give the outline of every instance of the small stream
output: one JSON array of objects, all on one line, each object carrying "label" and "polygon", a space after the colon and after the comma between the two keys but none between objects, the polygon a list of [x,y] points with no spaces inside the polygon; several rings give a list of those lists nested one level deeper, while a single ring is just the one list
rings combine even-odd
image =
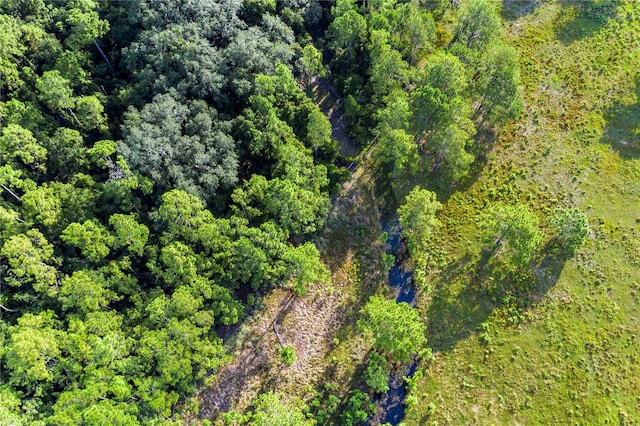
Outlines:
[{"label": "small stream", "polygon": [[[411,377],[417,369],[417,361],[415,356],[410,364],[402,366],[398,372],[390,375],[389,384],[389,390],[384,394],[373,399],[378,411],[367,421],[366,425],[373,426],[388,423],[392,425],[397,425],[403,420],[405,412],[404,402],[407,392],[404,377]],[[396,260],[389,272],[389,286],[398,291],[396,299],[397,302],[405,302],[415,307],[416,290],[413,285],[413,273],[404,271],[401,265],[403,259],[397,256],[402,249],[402,244],[400,236],[400,227],[396,218],[391,221],[382,220],[382,229],[388,233],[387,248],[386,253],[396,255]]]}]

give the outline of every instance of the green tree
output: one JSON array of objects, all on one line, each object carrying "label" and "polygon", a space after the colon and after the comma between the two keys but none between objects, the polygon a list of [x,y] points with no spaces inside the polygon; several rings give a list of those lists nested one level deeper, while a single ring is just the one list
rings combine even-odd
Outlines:
[{"label": "green tree", "polygon": [[471,114],[469,101],[464,97],[467,85],[465,69],[459,59],[447,53],[440,53],[435,55],[420,80],[420,84],[412,93],[413,126],[416,132],[421,151],[426,158],[424,166],[430,172],[439,172],[452,181],[464,176],[475,157],[469,153],[476,130],[474,124],[469,118]]},{"label": "green tree", "polygon": [[216,100],[220,97],[225,81],[224,75],[226,71],[221,52],[202,36],[199,23],[167,24],[163,22],[158,27],[141,32],[137,40],[123,50],[123,62],[140,85],[138,89],[140,97],[174,91],[174,97],[186,97],[194,99],[207,99]]},{"label": "green tree", "polygon": [[526,266],[542,241],[542,234],[538,226],[538,218],[529,208],[522,204],[514,206],[501,204],[495,204],[490,206],[483,218],[483,223],[485,242],[491,246],[491,253],[496,254],[505,258],[516,266]]},{"label": "green tree", "polygon": [[88,270],[81,270],[75,272],[70,276],[65,277],[62,281],[58,296],[64,311],[71,310],[83,313],[97,311],[107,306],[113,300],[117,299],[116,294],[107,288],[107,282],[102,274]]},{"label": "green tree", "polygon": [[296,403],[295,401],[291,404],[282,403],[282,395],[270,392],[259,395],[256,399],[254,404],[255,408],[251,416],[249,423],[253,426],[302,426],[315,424],[312,420],[306,418],[301,408],[302,403]]},{"label": "green tree", "polygon": [[148,228],[143,224],[139,224],[136,220],[135,215],[114,214],[109,219],[109,224],[115,231],[114,249],[123,248],[132,253],[138,256],[142,256],[144,248],[148,240],[150,232]]},{"label": "green tree", "polygon": [[332,131],[331,124],[324,114],[317,108],[313,108],[308,116],[307,129],[305,141],[308,147],[313,149],[314,158],[318,158],[321,162],[333,162],[336,157],[338,145],[336,141],[332,138]]},{"label": "green tree", "polygon": [[77,118],[80,123],[80,128],[85,131],[96,130],[103,131],[103,132],[107,130],[107,119],[104,111],[104,107],[99,96],[100,95],[79,96],[76,100],[76,110]]},{"label": "green tree", "polygon": [[81,134],[78,130],[62,127],[58,127],[53,134],[46,138],[46,146],[48,150],[48,170],[51,174],[55,174],[61,176],[69,176],[76,172],[87,172],[89,164],[87,157],[87,150],[85,147],[85,142]]},{"label": "green tree", "polygon": [[58,70],[50,70],[43,73],[42,77],[38,78],[36,82],[36,88],[38,92],[38,99],[53,112],[74,114],[72,109],[75,107],[75,99],[73,95],[73,90],[69,80],[64,78]]},{"label": "green tree", "polygon": [[93,262],[100,262],[109,254],[110,250],[114,243],[114,238],[105,227],[95,220],[88,220],[83,223],[71,223],[62,233],[61,240],[68,244],[79,248],[83,256]]},{"label": "green tree", "polygon": [[466,175],[470,166],[476,157],[468,151],[472,145],[472,136],[475,130],[472,124],[469,120],[464,120],[465,127],[452,123],[445,127],[438,128],[429,140],[427,140],[424,148],[428,156],[428,160],[426,164],[431,172],[442,171],[443,175],[454,181],[459,179]]},{"label": "green tree", "polygon": [[9,371],[8,383],[26,389],[29,394],[40,392],[56,381],[60,379],[57,365],[62,354],[59,343],[61,337],[60,332],[56,327],[56,317],[52,311],[43,311],[37,314],[26,313],[19,318],[16,325],[9,328],[9,339],[4,356],[4,363]]},{"label": "green tree", "polygon": [[394,20],[392,30],[392,40],[395,46],[403,53],[404,57],[408,59],[410,65],[413,66],[421,59],[433,51],[436,38],[436,25],[431,15],[422,11],[419,7],[412,3],[401,3],[396,6],[397,13]]},{"label": "green tree", "polygon": [[369,80],[369,84],[374,94],[374,99],[381,99],[389,92],[403,88],[407,85],[409,69],[408,64],[402,59],[402,55],[396,50],[391,47],[388,41],[389,35],[386,30],[372,30],[370,36],[370,44],[369,48],[371,64],[368,71],[370,76]]},{"label": "green tree", "polygon": [[50,227],[58,223],[62,215],[60,198],[55,193],[53,187],[49,186],[41,186],[27,192],[22,196],[23,208],[25,219],[42,225],[46,227]]},{"label": "green tree", "polygon": [[31,229],[22,234],[14,235],[5,241],[0,251],[0,255],[6,259],[6,263],[9,267],[3,279],[9,286],[19,287],[30,284],[36,291],[46,294],[51,294],[56,291],[57,273],[56,268],[51,264],[55,264],[53,245],[36,229]]},{"label": "green tree", "polygon": [[286,345],[288,346],[281,347],[279,351],[279,355],[282,362],[287,366],[291,366],[297,359],[296,350],[295,352],[295,347],[290,345]]},{"label": "green tree", "polygon": [[0,164],[19,160],[18,166],[26,166],[33,170],[41,171],[45,170],[44,163],[46,160],[47,150],[37,142],[31,131],[16,124],[8,124],[2,128],[2,133],[0,136]]},{"label": "green tree", "polygon": [[406,179],[410,179],[418,171],[419,157],[417,144],[415,143],[413,135],[402,129],[393,129],[384,125],[380,131],[376,148],[376,157],[388,166],[389,170],[389,176],[393,189],[398,191],[398,187],[404,183]]},{"label": "green tree", "polygon": [[390,370],[389,370],[386,358],[375,352],[371,352],[368,363],[364,373],[365,383],[377,393],[383,393],[389,391],[389,382]]},{"label": "green tree", "polygon": [[0,90],[4,88],[11,90],[17,89],[23,84],[19,74],[19,65],[25,53],[25,47],[21,40],[23,32],[19,20],[8,14],[0,14],[0,73],[3,77],[0,83]]},{"label": "green tree", "polygon": [[[337,57],[343,59],[346,63],[348,69],[351,65],[351,61],[362,47],[366,38],[367,24],[365,18],[352,6],[342,13],[339,9],[341,1],[334,8],[333,13],[336,17],[329,27],[328,32],[329,46],[335,53]],[[341,2],[346,4],[347,2]]]},{"label": "green tree", "polygon": [[569,255],[575,255],[578,250],[586,241],[590,231],[587,216],[577,208],[570,209],[562,208],[556,208],[551,217],[547,220],[557,234],[553,241],[560,246],[562,251]]},{"label": "green tree", "polygon": [[360,390],[355,389],[350,392],[350,396],[347,402],[347,406],[340,415],[340,419],[343,425],[348,426],[355,426],[360,424],[365,421],[375,410],[375,405],[370,400],[369,396]]},{"label": "green tree", "polygon": [[282,257],[287,267],[287,271],[286,275],[289,281],[286,286],[291,285],[295,290],[296,294],[300,295],[304,294],[309,286],[318,283],[328,283],[331,278],[330,272],[320,259],[320,254],[314,243],[307,242],[296,247],[289,247]]},{"label": "green tree", "polygon": [[317,49],[313,44],[307,44],[303,49],[300,61],[302,62],[303,72],[305,79],[305,85],[310,85],[312,76],[321,78],[326,76],[327,72],[323,64],[323,59],[322,52]]},{"label": "green tree", "polygon": [[510,120],[516,119],[522,110],[522,104],[518,93],[519,78],[518,55],[514,48],[504,44],[497,44],[484,55],[478,71],[479,78],[474,82],[474,89],[479,100],[472,116],[480,128],[485,122],[490,125],[503,124]]},{"label": "green tree", "polygon": [[20,217],[19,213],[13,209],[0,206],[0,241],[5,241],[9,236],[15,235],[19,233],[23,227],[23,221]]},{"label": "green tree", "polygon": [[500,37],[502,33],[502,29],[499,17],[496,10],[495,3],[488,0],[473,0],[464,3],[458,12],[457,23],[453,38],[451,42],[452,45],[458,44],[467,49],[471,49],[477,51],[481,51]]},{"label": "green tree", "polygon": [[441,225],[437,215],[442,205],[437,199],[436,194],[428,190],[416,186],[407,196],[405,202],[398,209],[399,221],[402,227],[402,236],[407,240],[409,248],[412,254],[416,254],[421,251],[424,251]]},{"label": "green tree", "polygon": [[[0,387],[0,418],[6,425],[19,426],[28,425],[27,417],[22,415],[21,402],[20,398],[7,385]],[[0,354],[2,354],[1,350]]]},{"label": "green tree", "polygon": [[98,11],[99,7],[98,3],[92,0],[86,0],[82,3],[78,3],[82,7],[73,7],[68,10],[66,18],[66,22],[69,33],[65,40],[66,46],[72,50],[78,50],[85,47],[94,41],[93,40],[106,34],[109,29],[109,25],[108,21],[99,19]]},{"label": "green tree", "polygon": [[224,123],[216,119],[216,111],[210,108],[202,101],[193,101],[181,102],[170,92],[155,97],[139,111],[132,108],[125,113],[125,123],[123,127],[124,140],[119,145],[119,149],[129,165],[158,184],[161,188],[176,187],[198,196],[203,200],[208,201],[220,190],[236,183],[238,160],[234,148],[233,140],[225,133]]},{"label": "green tree", "polygon": [[425,333],[426,327],[421,321],[417,310],[406,303],[399,303],[388,300],[382,296],[377,295],[371,297],[361,312],[361,318],[358,322],[358,328],[372,337],[374,348],[393,361],[407,362],[411,354],[416,353],[426,345]]}]

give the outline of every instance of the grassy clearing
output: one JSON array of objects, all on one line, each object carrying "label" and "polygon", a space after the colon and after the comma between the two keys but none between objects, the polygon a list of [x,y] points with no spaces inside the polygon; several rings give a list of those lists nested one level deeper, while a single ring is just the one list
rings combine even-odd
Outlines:
[{"label": "grassy clearing", "polygon": [[[449,265],[433,276],[433,294],[423,297],[421,308],[429,325],[428,338],[436,353],[436,362],[422,366],[426,375],[414,392],[419,401],[408,410],[406,424],[438,422],[442,424],[635,424],[640,422],[640,314],[640,77],[640,4],[631,1],[621,6],[616,20],[600,23],[584,19],[572,5],[546,2],[531,11],[526,1],[515,2],[516,9],[502,13],[509,21],[510,42],[520,50],[525,112],[519,121],[501,134],[485,169],[467,189],[450,197],[443,211]],[[556,206],[577,206],[588,214],[592,235],[577,257],[565,262],[542,255],[532,265],[538,287],[526,308],[503,305],[472,292],[470,285],[481,248],[475,220],[488,201],[529,204],[543,220]],[[436,403],[435,413],[427,415],[428,403]]]}]

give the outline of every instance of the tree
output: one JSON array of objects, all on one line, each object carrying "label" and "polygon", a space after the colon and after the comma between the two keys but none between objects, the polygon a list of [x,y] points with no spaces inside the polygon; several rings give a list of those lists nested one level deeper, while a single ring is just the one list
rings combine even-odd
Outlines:
[{"label": "tree", "polygon": [[404,204],[398,208],[399,221],[402,227],[402,236],[407,240],[411,253],[414,254],[425,250],[434,235],[442,224],[437,217],[437,213],[441,209],[442,205],[437,199],[436,194],[428,190],[416,186],[407,196]]},{"label": "tree", "polygon": [[109,219],[109,225],[115,229],[114,249],[123,248],[132,253],[138,256],[142,256],[144,248],[149,238],[149,229],[143,224],[139,224],[136,220],[134,215],[113,214]]},{"label": "tree", "polygon": [[318,158],[321,162],[327,162],[331,163],[335,160],[338,149],[338,144],[333,138],[331,124],[325,115],[317,108],[313,108],[308,116],[307,129],[305,141],[307,146],[313,149],[314,158]]},{"label": "tree", "polygon": [[297,359],[296,350],[295,352],[295,347],[290,345],[286,345],[288,346],[281,347],[279,351],[280,360],[287,366],[291,366]]},{"label": "tree", "polygon": [[59,197],[54,193],[54,189],[50,186],[41,186],[27,192],[22,196],[23,210],[26,219],[41,224],[46,227],[50,227],[57,223],[61,218],[62,213],[61,208],[61,203]]},{"label": "tree", "polygon": [[440,171],[442,166],[442,174],[454,182],[466,175],[470,166],[476,157],[468,151],[472,143],[472,135],[471,131],[475,132],[472,123],[468,120],[464,120],[467,126],[462,126],[452,123],[445,127],[438,128],[427,141],[424,148],[428,156],[428,160],[426,163],[427,169],[432,172]]},{"label": "tree", "polygon": [[59,113],[69,113],[73,115],[73,109],[75,106],[75,99],[73,95],[73,90],[69,80],[63,77],[58,70],[50,70],[43,73],[42,77],[38,78],[36,82],[36,88],[38,92],[38,99],[46,105],[51,111]]},{"label": "tree", "polygon": [[554,242],[558,244],[563,252],[571,256],[576,254],[578,250],[586,241],[590,231],[587,216],[577,208],[570,209],[562,208],[556,208],[548,221],[558,235],[554,238]]},{"label": "tree", "polygon": [[311,83],[311,77],[317,77],[321,78],[326,76],[327,72],[323,64],[323,59],[322,52],[315,48],[314,44],[307,44],[303,49],[301,59],[305,83],[308,87]]},{"label": "tree", "polygon": [[330,272],[320,259],[320,253],[313,243],[307,242],[296,247],[288,247],[287,251],[283,254],[283,259],[288,268],[286,275],[289,279],[292,286],[298,295],[304,294],[309,286],[321,282],[328,283],[331,278]]},{"label": "tree", "polygon": [[224,51],[225,61],[230,70],[227,83],[232,93],[243,102],[253,94],[255,77],[260,74],[273,74],[277,64],[288,64],[295,55],[291,45],[295,39],[294,34],[278,19],[269,19],[270,25],[264,25],[265,28],[253,27],[240,31],[235,38]]},{"label": "tree", "polygon": [[[328,32],[329,46],[335,53],[337,57],[345,59],[347,69],[350,68],[351,60],[362,46],[366,37],[367,24],[365,18],[354,9],[356,8],[351,8],[338,15],[334,12],[335,18],[329,27]],[[336,11],[340,4],[340,1],[336,7]]]},{"label": "tree", "polygon": [[376,155],[389,169],[388,175],[394,190],[406,180],[412,177],[418,170],[419,158],[418,149],[413,136],[403,129],[394,129],[384,126],[380,131],[376,148]]},{"label": "tree", "polygon": [[[329,207],[329,200],[325,195],[297,185],[288,179],[275,178],[269,182],[269,186],[264,201],[264,212],[273,216],[281,227],[296,236],[315,232],[323,227]],[[326,175],[326,170],[321,174]]]},{"label": "tree", "polygon": [[132,108],[125,113],[125,123],[123,127],[123,141],[119,143],[119,148],[129,165],[158,184],[160,188],[177,187],[208,201],[221,189],[233,185],[237,179],[238,160],[233,141],[226,133],[224,123],[216,119],[217,112],[210,108],[202,101],[190,101],[182,102],[176,98],[175,92],[155,96],[152,102],[146,105],[139,111]]},{"label": "tree", "polygon": [[65,277],[62,281],[58,297],[62,305],[63,311],[71,310],[82,313],[94,312],[106,307],[113,300],[117,299],[116,294],[107,288],[107,282],[102,274],[89,270],[82,270],[74,272],[71,276]]},{"label": "tree", "polygon": [[361,318],[358,322],[358,328],[372,337],[374,348],[393,361],[407,362],[412,354],[416,353],[426,345],[425,333],[426,327],[421,321],[417,310],[404,302],[400,303],[388,300],[382,296],[378,295],[371,297],[361,312]]},{"label": "tree", "polygon": [[491,245],[491,253],[504,257],[508,261],[512,262],[516,266],[523,267],[527,265],[531,257],[542,241],[542,234],[538,227],[538,218],[529,208],[522,204],[514,206],[501,204],[495,204],[491,206],[483,217],[483,222],[485,242]]},{"label": "tree", "polygon": [[0,73],[3,77],[0,83],[0,95],[5,88],[12,90],[18,89],[23,83],[20,78],[19,71],[19,64],[24,56],[25,46],[21,41],[22,33],[22,29],[19,20],[7,14],[0,14]]},{"label": "tree", "polygon": [[412,3],[401,3],[396,6],[397,16],[396,14],[391,31],[393,43],[403,54],[408,60],[410,65],[413,66],[421,59],[431,52],[434,48],[434,44],[436,40],[436,25],[431,15],[422,11],[421,9]]},{"label": "tree", "polygon": [[373,389],[377,393],[383,393],[389,391],[389,381],[390,371],[387,365],[387,360],[382,356],[375,352],[371,352],[367,366],[364,372],[365,383]]},{"label": "tree", "polygon": [[18,234],[21,230],[23,221],[20,217],[18,212],[13,209],[0,206],[0,241],[4,241],[10,236]]},{"label": "tree", "polygon": [[64,127],[58,127],[53,134],[46,138],[46,146],[48,150],[48,171],[52,174],[69,176],[75,172],[86,172],[90,163],[86,157],[87,151],[85,147],[85,142],[80,132],[77,130]]},{"label": "tree", "polygon": [[65,229],[60,237],[65,243],[79,248],[83,256],[93,262],[100,262],[108,255],[115,239],[108,231],[105,227],[95,220],[88,220],[81,224],[74,222]]},{"label": "tree", "polygon": [[370,49],[370,56],[371,64],[368,71],[370,76],[369,83],[374,94],[375,99],[381,99],[389,92],[403,88],[408,82],[409,67],[407,63],[402,59],[402,55],[396,50],[392,48],[388,42],[389,35],[386,30],[372,30],[370,37],[371,42]]},{"label": "tree", "polygon": [[426,67],[423,77],[422,84],[428,85],[439,90],[443,93],[450,99],[463,95],[468,86],[465,66],[455,55],[440,51],[431,57]]},{"label": "tree", "polygon": [[250,423],[253,426],[305,426],[315,424],[312,420],[306,418],[301,409],[302,404],[294,402],[291,404],[286,404],[282,402],[282,395],[271,392],[267,392],[257,397],[254,404],[255,408],[251,416]]},{"label": "tree", "polygon": [[369,396],[363,392],[357,389],[350,391],[346,407],[340,415],[341,424],[345,426],[356,426],[367,420],[367,419],[375,410],[375,405],[370,400]]},{"label": "tree", "polygon": [[17,320],[17,325],[10,327],[8,344],[6,348],[4,357],[5,365],[10,372],[8,382],[16,386],[23,388],[30,394],[40,392],[59,379],[58,363],[62,354],[59,345],[60,337],[60,331],[56,329],[56,317],[52,311],[43,311],[37,314],[26,313]]},{"label": "tree", "polygon": [[65,40],[65,45],[70,49],[76,51],[87,46],[96,39],[107,33],[109,29],[109,25],[108,21],[100,19],[98,13],[99,7],[98,3],[92,0],[88,1],[85,0],[81,7],[74,7],[68,10],[66,18],[66,22],[69,33]]},{"label": "tree", "polygon": [[140,84],[139,92],[142,99],[145,95],[161,94],[171,91],[178,95],[191,98],[217,100],[220,96],[225,80],[224,76],[226,72],[221,52],[202,36],[199,23],[163,24],[160,30],[152,29],[142,32],[136,41],[123,51],[125,65]]},{"label": "tree", "polygon": [[21,412],[21,401],[17,394],[10,389],[7,385],[0,387],[0,418],[5,424],[15,426],[22,426],[28,424],[28,420]]},{"label": "tree", "polygon": [[[44,163],[47,155],[47,150],[37,142],[31,131],[16,124],[8,124],[2,128],[2,133],[0,136],[0,164],[5,163],[12,162],[17,166],[26,166],[32,170],[45,171]],[[15,163],[14,160],[19,160],[19,163]]]},{"label": "tree", "polygon": [[482,51],[487,46],[498,39],[502,33],[501,23],[495,7],[495,3],[488,0],[471,0],[463,5],[459,10],[456,28],[450,45],[460,44],[463,48],[477,51]]},{"label": "tree", "polygon": [[80,123],[80,128],[85,131],[95,130],[106,131],[107,129],[107,119],[104,111],[104,107],[100,99],[99,95],[96,94],[92,95],[78,97],[76,101],[76,110],[77,118]]},{"label": "tree", "polygon": [[498,44],[493,47],[483,56],[477,72],[479,76],[474,83],[474,90],[479,100],[472,116],[480,128],[485,122],[490,125],[503,124],[510,120],[516,119],[522,110],[522,104],[518,93],[519,81],[518,55],[514,48],[505,44]]},{"label": "tree", "polygon": [[8,284],[15,287],[20,287],[24,285],[30,285],[38,292],[46,294],[54,293],[57,285],[56,268],[51,264],[55,262],[53,245],[36,229],[31,229],[22,234],[14,235],[5,241],[0,251],[0,256],[4,257],[9,267],[3,279]]}]

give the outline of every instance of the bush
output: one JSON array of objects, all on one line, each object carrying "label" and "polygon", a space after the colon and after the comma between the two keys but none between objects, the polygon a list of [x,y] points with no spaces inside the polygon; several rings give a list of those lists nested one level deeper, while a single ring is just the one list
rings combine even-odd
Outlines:
[{"label": "bush", "polygon": [[388,384],[389,380],[390,371],[387,366],[387,362],[385,358],[376,352],[373,352],[370,357],[368,364],[364,373],[365,383],[372,388],[375,392],[382,393],[386,392],[389,388]]},{"label": "bush", "polygon": [[281,361],[287,366],[291,366],[297,359],[297,357],[296,352],[294,347],[290,345],[288,345],[281,348],[280,347],[279,353]]},{"label": "bush", "polygon": [[341,424],[345,426],[353,426],[365,421],[373,411],[375,407],[369,400],[368,396],[364,393],[358,390],[353,390],[349,399],[348,404],[344,411],[341,414]]}]

